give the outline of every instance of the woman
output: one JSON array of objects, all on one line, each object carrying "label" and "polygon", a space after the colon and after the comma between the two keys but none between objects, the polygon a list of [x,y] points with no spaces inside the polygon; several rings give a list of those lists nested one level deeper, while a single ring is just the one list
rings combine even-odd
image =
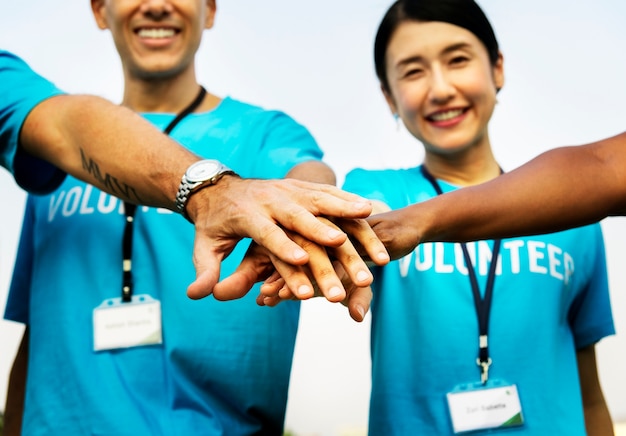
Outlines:
[{"label": "woman", "polygon": [[[421,245],[404,257],[375,271],[372,308],[372,393],[370,405],[370,435],[418,434],[435,435],[509,427],[511,432],[532,435],[561,434],[578,435],[591,434],[612,434],[611,420],[598,382],[594,346],[601,338],[614,333],[608,291],[603,239],[599,225],[595,225],[555,234],[497,241],[482,241],[465,245],[437,243]],[[425,148],[424,163],[416,168],[378,171],[356,169],[347,175],[344,188],[376,201],[379,212],[398,209],[459,188],[478,184],[498,177],[502,172],[493,154],[487,128],[504,81],[503,60],[493,29],[479,6],[471,0],[399,0],[392,5],[379,26],[374,49],[376,71],[390,110]]]}]

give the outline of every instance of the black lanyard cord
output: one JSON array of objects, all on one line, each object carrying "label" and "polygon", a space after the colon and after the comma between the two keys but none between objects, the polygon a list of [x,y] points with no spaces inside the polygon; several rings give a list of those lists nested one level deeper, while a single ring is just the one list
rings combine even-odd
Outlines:
[{"label": "black lanyard cord", "polygon": [[[488,344],[488,332],[491,307],[498,260],[501,244],[501,239],[495,239],[492,253],[492,257],[486,283],[484,298],[481,298],[477,276],[472,264],[471,258],[466,243],[460,244],[462,249],[471,287],[478,321],[479,333],[479,350],[476,362],[481,369],[481,380],[483,384],[487,382],[489,366],[491,365],[492,361],[489,355]],[[423,164],[420,168],[422,175],[428,180],[435,190],[437,195],[441,195],[443,192],[438,182]]]},{"label": "black lanyard cord", "polygon": [[[128,302],[132,301],[133,287],[132,262],[132,249],[134,229],[134,223],[137,206],[134,204],[124,202],[125,218],[126,219],[122,243],[122,257],[123,255],[122,270],[123,274],[122,279],[122,302]],[[194,100],[180,112],[176,116],[166,127],[163,131],[167,135],[187,116],[196,110],[203,101],[207,92],[204,87],[200,86],[200,90]]]}]

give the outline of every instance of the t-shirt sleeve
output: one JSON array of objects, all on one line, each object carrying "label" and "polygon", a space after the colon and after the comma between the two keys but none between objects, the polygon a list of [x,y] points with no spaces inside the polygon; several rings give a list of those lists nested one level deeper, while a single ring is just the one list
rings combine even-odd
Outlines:
[{"label": "t-shirt sleeve", "polygon": [[267,178],[282,178],[296,165],[313,160],[320,161],[323,157],[323,152],[308,129],[283,112],[277,111],[270,111],[265,114],[268,118],[265,124],[260,155],[253,158],[258,162],[255,173],[262,174]]},{"label": "t-shirt sleeve", "polygon": [[4,315],[5,319],[18,322],[25,324],[29,324],[29,313],[31,286],[34,256],[34,243],[33,238],[34,214],[32,197],[29,196],[27,200],[15,264]]},{"label": "t-shirt sleeve", "polygon": [[63,181],[64,173],[52,165],[28,154],[19,148],[19,135],[25,119],[34,107],[46,99],[64,93],[50,82],[37,74],[22,60],[16,56],[6,51],[0,51],[0,91],[2,98],[0,105],[0,164],[14,174],[16,182],[26,190],[36,193],[46,193],[52,191]]},{"label": "t-shirt sleeve", "polygon": [[[368,170],[357,168],[348,172],[345,178],[342,188],[344,190],[358,195],[369,200],[377,200],[387,204],[389,204],[389,200],[380,187],[384,187],[383,178],[379,177],[377,171]],[[386,176],[391,177],[392,173]]]},{"label": "t-shirt sleeve", "polygon": [[582,292],[577,295],[570,308],[569,315],[569,320],[574,336],[576,348],[580,349],[595,343],[604,337],[615,334],[609,291],[605,249],[601,226],[597,224],[590,229],[593,234],[588,240],[594,243],[595,254],[591,268],[589,280]]}]

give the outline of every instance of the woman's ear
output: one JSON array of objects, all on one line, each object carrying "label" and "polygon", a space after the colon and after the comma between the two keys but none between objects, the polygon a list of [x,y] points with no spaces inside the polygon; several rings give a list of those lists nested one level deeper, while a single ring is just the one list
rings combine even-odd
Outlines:
[{"label": "woman's ear", "polygon": [[503,61],[504,63],[502,52],[498,52],[498,57],[496,62],[493,68],[493,73],[494,83],[497,91],[500,91],[504,85],[505,81],[504,74]]}]

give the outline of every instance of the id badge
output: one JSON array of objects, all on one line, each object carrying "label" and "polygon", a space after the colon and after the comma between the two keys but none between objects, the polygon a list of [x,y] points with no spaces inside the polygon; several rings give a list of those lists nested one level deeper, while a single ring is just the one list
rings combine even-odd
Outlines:
[{"label": "id badge", "polygon": [[460,385],[446,395],[453,428],[455,434],[488,429],[502,429],[524,425],[523,417],[520,399],[516,384],[508,384],[503,381],[489,380],[485,386],[481,382]]},{"label": "id badge", "polygon": [[161,303],[146,294],[132,296],[131,302],[122,302],[120,297],[105,300],[93,310],[93,327],[94,351],[98,351],[133,347],[147,345],[162,344]]}]

